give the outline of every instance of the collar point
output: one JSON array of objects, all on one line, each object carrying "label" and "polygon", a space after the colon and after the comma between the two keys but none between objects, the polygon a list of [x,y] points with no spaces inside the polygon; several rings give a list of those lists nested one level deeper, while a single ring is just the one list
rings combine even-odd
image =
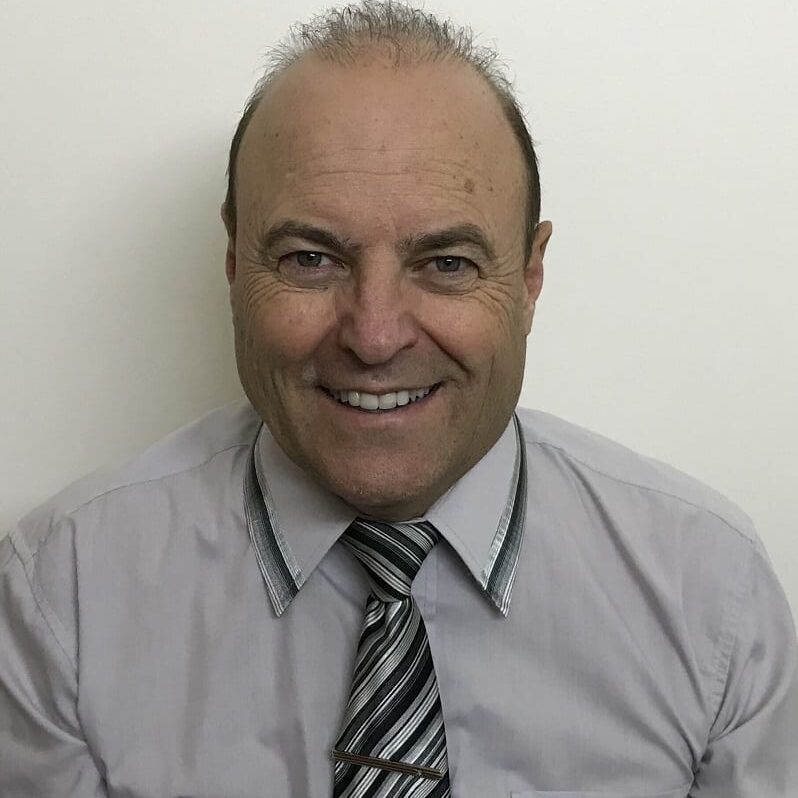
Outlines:
[{"label": "collar point", "polygon": [[497,596],[491,595],[490,597],[492,602],[500,614],[505,618],[507,617],[509,610],[509,596]]}]

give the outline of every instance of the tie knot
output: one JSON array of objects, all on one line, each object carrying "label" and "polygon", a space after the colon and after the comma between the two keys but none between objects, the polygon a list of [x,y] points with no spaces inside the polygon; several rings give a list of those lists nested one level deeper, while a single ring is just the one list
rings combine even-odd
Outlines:
[{"label": "tie knot", "polygon": [[360,561],[366,572],[374,594],[383,601],[398,601],[409,597],[411,584],[426,557],[440,538],[438,531],[428,522],[387,524],[388,523],[357,518],[345,531],[341,540]]}]

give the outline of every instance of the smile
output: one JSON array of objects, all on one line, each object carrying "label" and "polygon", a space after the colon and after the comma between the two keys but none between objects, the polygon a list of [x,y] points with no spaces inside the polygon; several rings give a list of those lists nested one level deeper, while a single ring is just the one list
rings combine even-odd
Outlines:
[{"label": "smile", "polygon": [[376,394],[355,390],[336,390],[324,389],[332,398],[342,404],[372,412],[391,410],[423,400],[440,385],[436,384],[428,387],[413,389],[403,389],[398,391],[381,394]]}]

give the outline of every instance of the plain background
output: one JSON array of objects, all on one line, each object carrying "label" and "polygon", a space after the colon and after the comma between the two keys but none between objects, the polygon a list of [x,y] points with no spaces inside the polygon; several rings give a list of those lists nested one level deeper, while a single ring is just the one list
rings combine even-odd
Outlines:
[{"label": "plain background", "polygon": [[[795,611],[798,607],[798,265],[795,221],[798,198],[798,5],[791,0],[519,1],[438,0],[426,7],[468,23],[503,54],[526,110],[542,164],[543,216],[555,224],[531,341],[522,404],[554,413],[685,470],[738,502],[755,521]],[[130,456],[176,427],[241,394],[236,375],[223,260],[226,240],[218,215],[230,136],[267,52],[292,22],[323,8],[318,2],[102,1],[5,0],[0,6],[0,242],[0,440],[2,444],[0,528],[8,528],[18,516],[85,472]],[[313,108],[300,109],[313,125]]]}]

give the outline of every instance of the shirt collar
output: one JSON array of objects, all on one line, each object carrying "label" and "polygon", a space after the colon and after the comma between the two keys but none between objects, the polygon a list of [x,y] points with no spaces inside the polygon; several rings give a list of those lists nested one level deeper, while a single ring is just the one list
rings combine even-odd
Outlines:
[{"label": "shirt collar", "polygon": [[[265,425],[261,424],[250,451],[249,464],[245,474],[244,503],[248,528],[260,569],[276,614],[281,615],[324,556],[358,514],[356,510],[336,496],[324,490],[288,458],[273,438]],[[507,616],[525,525],[526,493],[526,459],[520,422],[515,414],[501,437],[479,462],[436,501],[425,516],[437,528],[459,556],[479,585],[503,615]]]}]

